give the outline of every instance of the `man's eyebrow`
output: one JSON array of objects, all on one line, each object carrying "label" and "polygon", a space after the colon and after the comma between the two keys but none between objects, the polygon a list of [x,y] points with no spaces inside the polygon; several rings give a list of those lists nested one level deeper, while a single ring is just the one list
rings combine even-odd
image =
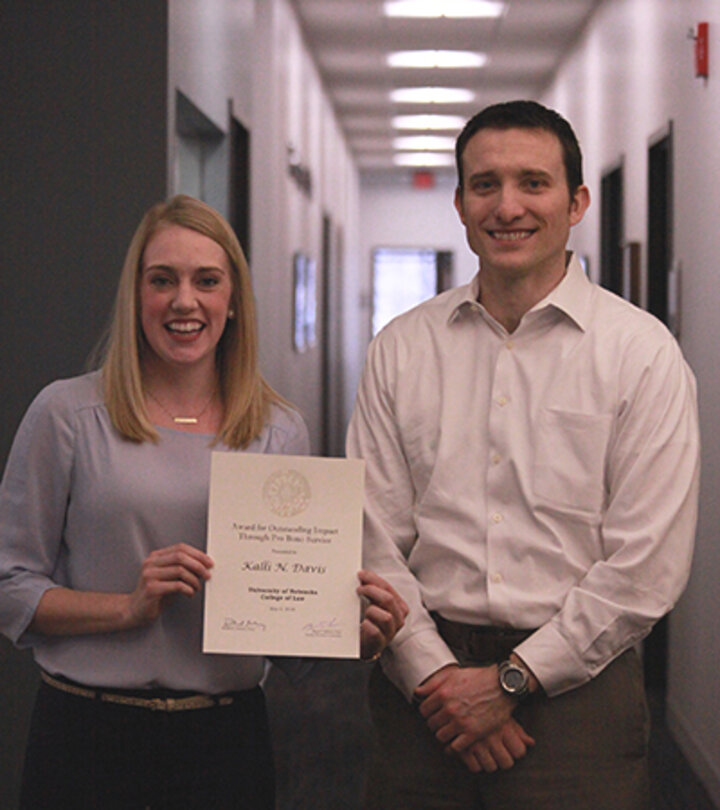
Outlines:
[{"label": "man's eyebrow", "polygon": [[521,170],[520,175],[522,177],[529,177],[527,176],[538,177],[551,178],[552,174],[546,170],[541,168],[529,168]]},{"label": "man's eyebrow", "polygon": [[497,174],[495,170],[487,170],[485,171],[481,171],[475,172],[469,176],[468,181],[471,182],[476,180],[492,178],[496,176]]},{"label": "man's eyebrow", "polygon": [[[540,167],[533,168],[527,167],[512,173],[521,179],[531,177],[551,179],[552,173]],[[492,179],[498,176],[498,171],[494,169],[487,169],[489,170],[475,172],[469,176],[468,181],[470,183],[481,180]]]}]

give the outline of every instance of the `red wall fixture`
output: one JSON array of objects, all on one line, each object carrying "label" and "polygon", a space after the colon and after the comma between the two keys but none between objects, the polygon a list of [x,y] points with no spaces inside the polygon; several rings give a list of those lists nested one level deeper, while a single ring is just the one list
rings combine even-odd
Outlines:
[{"label": "red wall fixture", "polygon": [[708,78],[709,74],[708,41],[708,34],[709,24],[706,22],[700,22],[697,27],[697,33],[695,39],[695,59],[696,77]]}]

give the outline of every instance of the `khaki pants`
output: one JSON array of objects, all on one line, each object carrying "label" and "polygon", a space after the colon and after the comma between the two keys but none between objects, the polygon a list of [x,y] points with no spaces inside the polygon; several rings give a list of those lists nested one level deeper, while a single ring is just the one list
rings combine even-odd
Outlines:
[{"label": "khaki pants", "polygon": [[490,774],[471,774],[458,759],[446,755],[419,713],[376,667],[370,679],[370,705],[374,727],[374,747],[368,770],[365,810],[566,810],[649,810],[649,785],[647,761],[649,722],[641,664],[635,650],[628,650],[588,684],[551,700],[541,693],[530,696],[516,711],[516,719],[537,742],[524,759],[518,760],[511,769]]}]

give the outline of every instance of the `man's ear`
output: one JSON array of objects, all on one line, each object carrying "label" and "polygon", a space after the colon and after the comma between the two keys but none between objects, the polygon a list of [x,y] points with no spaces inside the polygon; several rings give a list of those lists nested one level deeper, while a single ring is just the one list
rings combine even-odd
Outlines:
[{"label": "man's ear", "polygon": [[455,192],[454,201],[454,205],[461,221],[464,226],[466,225],[463,206],[462,197],[462,190],[460,186],[457,186]]},{"label": "man's ear", "polygon": [[570,208],[570,225],[573,226],[579,223],[582,219],[590,204],[590,195],[589,190],[586,185],[582,185],[577,188],[571,201]]}]

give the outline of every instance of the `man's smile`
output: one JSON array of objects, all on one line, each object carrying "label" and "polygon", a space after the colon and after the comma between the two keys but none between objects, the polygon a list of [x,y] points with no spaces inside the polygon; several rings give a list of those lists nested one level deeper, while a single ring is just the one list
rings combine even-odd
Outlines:
[{"label": "man's smile", "polygon": [[528,229],[524,230],[495,230],[489,229],[487,232],[492,238],[500,241],[513,242],[521,241],[529,238],[537,231]]}]

